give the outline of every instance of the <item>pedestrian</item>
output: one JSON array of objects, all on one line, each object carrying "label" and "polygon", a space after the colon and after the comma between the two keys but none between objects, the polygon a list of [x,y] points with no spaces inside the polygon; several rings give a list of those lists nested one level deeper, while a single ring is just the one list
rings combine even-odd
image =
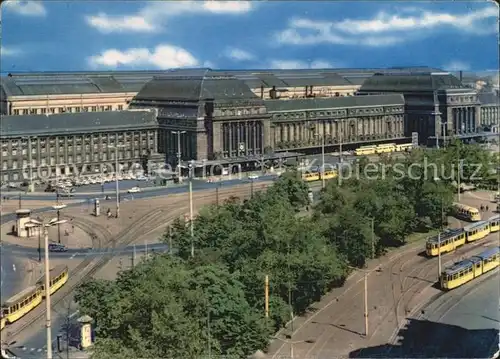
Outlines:
[{"label": "pedestrian", "polygon": [[480,210],[482,213],[484,211],[484,207],[481,203]]},{"label": "pedestrian", "polygon": [[486,207],[486,212],[490,211],[489,210],[489,206],[487,204],[486,206],[485,209]]}]

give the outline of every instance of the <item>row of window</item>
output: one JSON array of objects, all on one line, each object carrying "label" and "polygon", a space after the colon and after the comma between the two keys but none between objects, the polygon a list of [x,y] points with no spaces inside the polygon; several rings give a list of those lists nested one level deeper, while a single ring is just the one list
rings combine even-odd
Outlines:
[{"label": "row of window", "polygon": [[116,111],[120,111],[124,110],[125,106],[121,104],[114,106],[110,105],[92,106],[65,107],[55,107],[25,108],[19,109],[17,108],[12,110],[12,115],[16,115],[43,114],[52,114],[69,113],[92,112]]},{"label": "row of window", "polygon": [[[67,152],[73,152],[73,150],[80,151],[84,148],[87,152],[91,150],[91,144],[86,144],[85,146],[81,145],[73,146],[71,145],[67,146]],[[28,155],[28,149],[23,148],[19,151],[14,148],[10,152],[11,156],[16,156],[20,154],[24,155]],[[44,146],[41,146],[39,152],[43,154],[48,152],[51,153],[56,153],[56,147],[51,145],[48,149]],[[109,145],[112,151],[116,143],[112,142],[110,144],[104,143],[101,144],[101,150],[107,150]],[[140,143],[143,147],[147,145],[147,140],[143,139],[141,142],[137,141],[137,140],[133,142],[134,146],[138,147]],[[5,146],[2,150],[2,156],[7,157],[9,152]],[[37,147],[32,147],[30,152],[35,156],[38,152]],[[93,151],[99,151],[99,144],[93,144]],[[65,153],[65,150],[64,146],[59,146],[59,153]],[[125,146],[129,147],[131,146],[131,142],[126,142]],[[124,146],[123,142],[119,142],[117,146]],[[151,143],[153,140],[153,136],[150,139]]]},{"label": "row of window", "polygon": [[[92,138],[95,146],[96,142],[108,142],[113,145],[117,138],[121,146],[123,140],[132,141],[132,134],[130,131],[129,133],[116,135],[111,134],[109,135],[94,135],[66,137],[59,137],[59,142],[64,144],[65,140],[69,144],[75,143],[80,146],[84,142],[89,145],[90,145]],[[34,140],[31,141],[31,146],[35,147],[38,145],[45,147],[48,141],[51,145],[56,145],[56,137],[40,138],[38,141]],[[147,135],[145,132],[135,132],[133,134],[133,138],[137,143],[142,137],[143,141],[149,137],[150,141],[154,141],[155,133],[150,131]],[[28,139],[23,139],[22,141],[14,140],[10,142],[10,146],[13,149],[23,147],[29,147]],[[2,141],[2,147],[4,151],[6,151],[10,141],[8,141]]]},{"label": "row of window", "polygon": [[[34,167],[61,164],[67,164],[82,163],[82,158],[86,162],[97,162],[111,160],[115,160],[115,152],[110,152],[109,157],[107,153],[96,153],[91,156],[90,154],[81,155],[79,154],[75,156],[69,154],[66,161],[64,156],[60,156],[58,157],[54,156],[47,158],[41,158],[40,161],[33,159],[30,166]],[[20,161],[12,160],[9,167],[9,161],[2,161],[2,170],[17,170],[21,164],[23,168],[28,168],[30,163],[26,160]],[[145,152],[137,149],[133,151],[129,150],[122,152],[118,152],[118,159],[128,159],[137,158]]]}]

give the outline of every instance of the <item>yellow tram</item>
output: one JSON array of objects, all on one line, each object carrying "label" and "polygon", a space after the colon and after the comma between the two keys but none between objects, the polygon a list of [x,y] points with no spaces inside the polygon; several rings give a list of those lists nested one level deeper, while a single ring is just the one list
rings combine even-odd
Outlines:
[{"label": "yellow tram", "polygon": [[338,177],[338,172],[334,170],[329,170],[324,172],[324,174],[323,174],[319,171],[303,173],[301,177],[304,181],[309,182],[322,180],[324,176],[324,180],[334,179]]},{"label": "yellow tram", "polygon": [[[59,289],[67,282],[68,278],[68,267],[65,265],[59,265],[54,268],[50,270],[50,296],[54,293]],[[42,293],[42,295],[45,299],[46,295],[45,290],[45,276],[42,276],[37,282],[37,286]]]},{"label": "yellow tram", "polygon": [[407,152],[412,150],[413,148],[413,144],[411,143],[407,143],[403,144],[400,144],[396,145],[396,151],[399,152]]},{"label": "yellow tram", "polygon": [[376,154],[376,147],[374,146],[361,146],[355,150],[355,155],[358,156],[371,155]]},{"label": "yellow tram", "polygon": [[476,208],[472,207],[459,203],[453,203],[453,205],[454,213],[457,218],[472,222],[481,221],[481,216],[479,210]]},{"label": "yellow tram", "polygon": [[3,313],[0,313],[0,330],[2,330],[6,325],[6,318],[4,318]]},{"label": "yellow tram", "polygon": [[461,228],[459,229],[454,229],[446,231],[439,236],[435,236],[430,238],[426,241],[426,254],[431,257],[438,256],[440,251],[441,255],[442,254],[450,252],[463,245],[466,243],[466,232]]},{"label": "yellow tram", "polygon": [[390,143],[388,144],[382,144],[377,146],[375,152],[378,154],[395,152],[396,150],[396,144],[394,143]]},{"label": "yellow tram", "polygon": [[500,215],[494,215],[494,216],[488,219],[488,221],[490,224],[490,232],[494,233],[495,232],[500,231]]},{"label": "yellow tram", "polygon": [[490,222],[488,221],[480,221],[473,224],[471,224],[463,228],[465,233],[466,233],[466,239],[468,243],[476,241],[484,238],[488,235],[490,234]]},{"label": "yellow tram", "polygon": [[[6,325],[14,322],[21,318],[40,304],[45,296],[45,291],[44,276],[36,283],[36,284],[25,289],[7,300],[1,307],[1,316],[0,330],[4,328]],[[51,296],[67,282],[69,275],[67,266],[63,265],[60,265],[50,270],[50,287],[49,291]]]},{"label": "yellow tram", "polygon": [[472,280],[485,273],[494,269],[500,265],[500,247],[493,247],[477,255],[465,260],[456,263],[443,271],[440,277],[440,284],[442,289],[449,290],[460,286]]},{"label": "yellow tram", "polygon": [[35,286],[30,286],[19,293],[8,299],[2,306],[2,313],[6,324],[12,323],[16,321],[22,317],[36,307],[42,302],[42,294],[40,290]]}]

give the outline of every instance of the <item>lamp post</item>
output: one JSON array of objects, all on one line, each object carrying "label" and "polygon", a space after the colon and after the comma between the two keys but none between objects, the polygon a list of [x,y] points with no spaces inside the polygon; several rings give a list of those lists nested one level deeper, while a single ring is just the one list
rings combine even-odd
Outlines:
[{"label": "lamp post", "polygon": [[66,205],[57,203],[56,205],[52,207],[55,211],[56,209],[57,216],[58,226],[57,224],[58,234],[58,243],[61,243],[60,222],[60,210],[61,210],[66,207]]},{"label": "lamp post", "polygon": [[326,185],[325,176],[325,138],[324,133],[322,136],[318,134],[316,134],[316,136],[321,137],[321,148],[322,162],[322,166],[321,170],[322,188],[324,189]]},{"label": "lamp post", "polygon": [[352,269],[358,271],[362,272],[364,275],[364,307],[365,329],[365,337],[368,337],[369,331],[368,314],[368,288],[367,283],[368,275],[372,272],[378,269],[378,267],[375,268],[370,271],[368,271],[355,267],[354,267],[347,265],[347,267]]},{"label": "lamp post", "polygon": [[116,200],[116,218],[119,218],[120,205],[119,190],[119,184],[118,175],[119,171],[118,154],[118,149],[126,146],[122,145],[117,145],[115,146],[107,146],[110,148],[114,148],[115,150],[115,180]]},{"label": "lamp post", "polygon": [[191,257],[194,257],[194,232],[193,211],[193,201],[192,184],[192,180],[193,160],[189,165],[189,197],[190,217],[190,226],[191,246]]},{"label": "lamp post", "polygon": [[173,134],[177,135],[177,158],[178,176],[180,182],[181,180],[181,135],[186,133],[186,131],[172,131]]},{"label": "lamp post", "polygon": [[52,359],[52,351],[51,328],[51,307],[50,284],[50,274],[49,251],[48,227],[58,225],[62,223],[66,223],[66,220],[58,221],[56,217],[46,222],[41,222],[37,220],[32,219],[31,222],[37,226],[39,231],[42,229],[44,230],[44,240],[45,262],[45,289],[46,311],[46,318],[47,352],[47,359]]}]

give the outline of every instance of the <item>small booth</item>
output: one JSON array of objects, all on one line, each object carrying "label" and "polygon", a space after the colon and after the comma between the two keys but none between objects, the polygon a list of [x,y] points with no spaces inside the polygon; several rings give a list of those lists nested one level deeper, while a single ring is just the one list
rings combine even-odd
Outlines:
[{"label": "small booth", "polygon": [[26,238],[32,237],[37,233],[38,229],[37,227],[32,225],[31,220],[31,209],[17,209],[16,212],[16,224],[15,233],[17,237]]}]

